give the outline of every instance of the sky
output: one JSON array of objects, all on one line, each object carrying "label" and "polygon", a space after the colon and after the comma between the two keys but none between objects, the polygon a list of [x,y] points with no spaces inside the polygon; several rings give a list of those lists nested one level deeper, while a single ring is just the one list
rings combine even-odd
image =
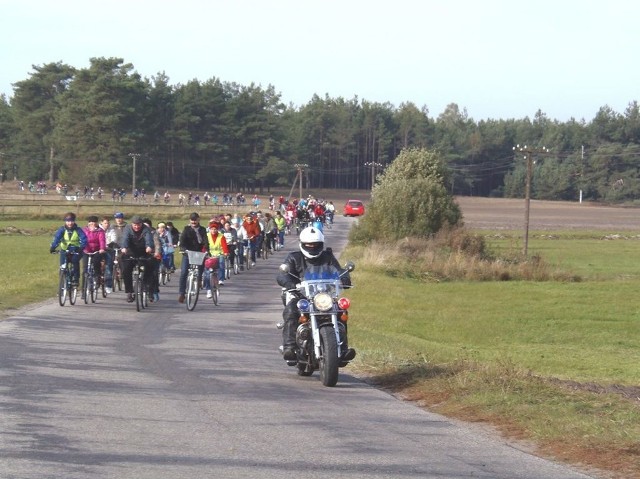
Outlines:
[{"label": "sky", "polygon": [[65,0],[0,0],[0,93],[12,98],[12,83],[28,79],[34,72],[32,67],[59,62],[78,68],[87,68],[92,57],[121,58],[146,79],[164,72],[172,85],[212,79],[244,85],[273,86],[285,104],[301,107],[317,96],[399,105],[411,102],[435,119],[453,102],[473,120],[533,118],[538,110],[554,121],[591,120],[605,105],[622,115],[632,101],[640,101],[640,2],[629,0],[271,0]]}]

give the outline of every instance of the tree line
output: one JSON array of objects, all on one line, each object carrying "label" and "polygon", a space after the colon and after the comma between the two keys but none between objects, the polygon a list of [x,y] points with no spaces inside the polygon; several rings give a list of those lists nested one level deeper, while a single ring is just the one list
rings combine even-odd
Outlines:
[{"label": "tree line", "polygon": [[3,180],[45,181],[110,188],[131,186],[135,157],[137,184],[148,189],[163,187],[226,191],[254,191],[272,187],[292,186],[301,171],[306,188],[370,189],[375,178],[405,149],[415,147],[438,151],[449,171],[447,189],[454,195],[523,197],[527,173],[527,160],[513,148],[517,145],[546,146],[550,153],[533,158],[532,198],[575,201],[580,193],[588,201],[622,201],[634,199],[639,195],[640,108],[635,100],[621,114],[604,105],[590,122],[573,119],[565,122],[550,119],[540,110],[531,118],[474,120],[454,102],[435,118],[427,109],[408,102],[397,105],[315,95],[303,106],[285,105],[273,86],[243,85],[214,78],[172,86],[164,73],[144,79],[122,58],[91,58],[88,68],[78,69],[61,62],[35,66],[28,78],[14,84],[13,97],[0,96],[0,170]]}]

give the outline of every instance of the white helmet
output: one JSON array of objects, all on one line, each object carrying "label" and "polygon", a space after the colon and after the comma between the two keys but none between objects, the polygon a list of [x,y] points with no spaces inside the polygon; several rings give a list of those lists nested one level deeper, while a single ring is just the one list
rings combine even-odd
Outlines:
[{"label": "white helmet", "polygon": [[320,230],[314,227],[308,227],[303,229],[299,236],[300,244],[300,249],[304,256],[310,259],[318,258],[324,249],[324,235]]}]

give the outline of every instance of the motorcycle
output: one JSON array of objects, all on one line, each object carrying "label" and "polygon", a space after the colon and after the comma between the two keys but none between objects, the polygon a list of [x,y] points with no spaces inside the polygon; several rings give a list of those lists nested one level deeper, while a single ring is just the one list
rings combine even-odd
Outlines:
[{"label": "motorcycle", "polygon": [[[355,269],[354,262],[348,262],[342,273],[332,265],[309,266],[302,279],[291,273],[288,264],[280,265],[280,271],[290,275],[299,281],[295,289],[289,290],[284,289],[282,299],[285,305],[296,296],[298,298],[297,305],[300,312],[299,323],[296,333],[296,348],[297,360],[287,361],[288,365],[297,367],[298,374],[302,376],[311,376],[315,370],[319,370],[320,380],[324,386],[332,387],[337,384],[339,368],[347,365],[355,356],[355,351],[348,348],[346,323],[348,319],[349,299],[341,296],[345,287],[341,281],[341,277]],[[282,329],[285,325],[278,322],[277,329]]]}]

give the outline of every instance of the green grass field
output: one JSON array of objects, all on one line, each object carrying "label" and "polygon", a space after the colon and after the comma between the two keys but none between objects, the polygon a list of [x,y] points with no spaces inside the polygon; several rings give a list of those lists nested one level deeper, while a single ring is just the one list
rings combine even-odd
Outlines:
[{"label": "green grass field", "polygon": [[[492,423],[509,436],[533,440],[542,453],[557,458],[614,471],[621,477],[640,477],[640,300],[636,299],[640,283],[638,267],[640,240],[634,237],[609,239],[600,232],[552,232],[532,233],[529,244],[530,256],[540,256],[553,266],[574,273],[580,281],[422,281],[385,274],[377,264],[368,264],[355,247],[345,255],[355,256],[358,267],[353,276],[356,287],[348,292],[353,302],[349,338],[359,351],[357,367],[371,382],[386,387],[442,413],[468,420]],[[482,232],[495,256],[511,256],[520,249],[518,234]]]}]

